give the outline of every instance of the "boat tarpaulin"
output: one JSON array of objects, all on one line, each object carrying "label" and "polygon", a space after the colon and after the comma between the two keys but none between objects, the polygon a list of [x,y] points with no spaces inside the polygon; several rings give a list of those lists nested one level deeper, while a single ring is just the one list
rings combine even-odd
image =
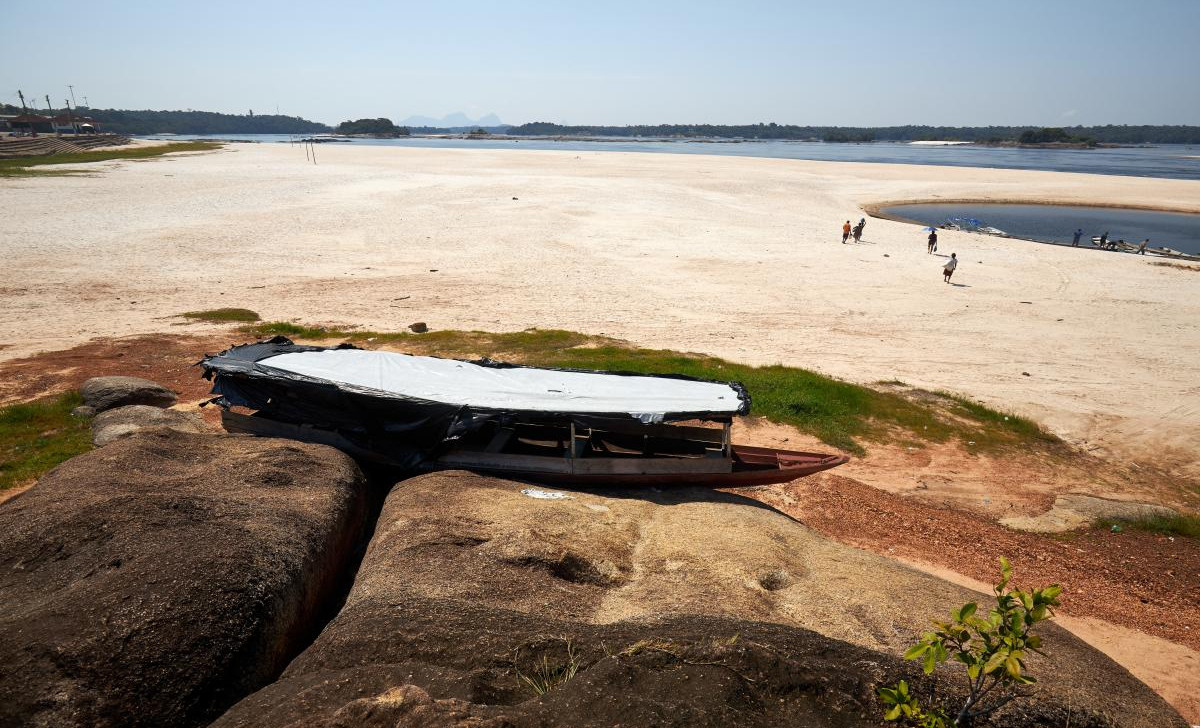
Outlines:
[{"label": "boat tarpaulin", "polygon": [[648,424],[693,419],[724,419],[749,412],[750,398],[740,383],[706,381],[679,375],[656,375],[529,367],[486,360],[468,361],[359,349],[349,345],[332,348],[297,345],[279,336],[269,341],[239,346],[202,360],[205,376],[214,379],[213,392],[221,396],[222,403],[253,408],[292,422],[390,432],[437,431],[439,439],[473,428],[473,422],[509,415],[548,419],[572,419],[586,424],[589,420],[632,419]]},{"label": "boat tarpaulin", "polygon": [[290,353],[273,356],[259,362],[262,366],[325,381],[362,391],[383,392],[420,400],[493,411],[538,412],[626,415],[647,423],[660,422],[673,413],[737,414],[743,405],[739,392],[729,384],[660,377],[638,376],[534,368],[490,366],[467,361],[375,351],[338,349]]}]

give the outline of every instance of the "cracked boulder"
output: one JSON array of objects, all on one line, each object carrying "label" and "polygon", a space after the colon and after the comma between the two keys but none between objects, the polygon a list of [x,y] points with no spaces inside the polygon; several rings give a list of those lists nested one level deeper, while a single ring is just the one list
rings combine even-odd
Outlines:
[{"label": "cracked boulder", "polygon": [[60,465],[29,490],[0,505],[0,725],[73,727],[202,726],[239,699],[269,682],[308,641],[338,603],[345,574],[360,548],[366,485],[352,460],[332,448],[283,440],[193,434],[166,429],[137,432]]}]

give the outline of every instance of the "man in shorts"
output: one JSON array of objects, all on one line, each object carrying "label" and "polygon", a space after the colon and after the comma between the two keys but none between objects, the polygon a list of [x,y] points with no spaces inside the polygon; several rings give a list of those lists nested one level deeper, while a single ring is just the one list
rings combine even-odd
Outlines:
[{"label": "man in shorts", "polygon": [[928,237],[928,253],[931,254],[937,250],[937,237],[936,230],[931,230],[931,231]]},{"label": "man in shorts", "polygon": [[842,230],[842,243],[845,244],[851,233],[851,224],[848,219],[844,224]]},{"label": "man in shorts", "polygon": [[946,261],[943,271],[945,283],[950,283],[953,274],[957,266],[957,261],[956,254],[952,252],[950,259]]}]

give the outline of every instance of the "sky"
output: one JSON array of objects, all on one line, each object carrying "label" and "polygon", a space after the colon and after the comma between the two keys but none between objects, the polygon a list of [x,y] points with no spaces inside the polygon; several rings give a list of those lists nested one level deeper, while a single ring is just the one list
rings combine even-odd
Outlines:
[{"label": "sky", "polygon": [[77,101],[98,108],[192,109],[233,113],[285,113],[328,123],[361,117],[441,116],[460,111],[475,119],[492,111],[507,123],[542,121],[573,124],[742,123],[866,126],[913,124],[950,125],[1200,124],[1200,0],[881,1],[839,0],[776,2],[537,2],[518,0],[431,2],[324,2],[123,0],[55,1],[0,0],[0,101],[16,104],[18,88],[44,106],[45,93],[60,108],[72,84]]}]

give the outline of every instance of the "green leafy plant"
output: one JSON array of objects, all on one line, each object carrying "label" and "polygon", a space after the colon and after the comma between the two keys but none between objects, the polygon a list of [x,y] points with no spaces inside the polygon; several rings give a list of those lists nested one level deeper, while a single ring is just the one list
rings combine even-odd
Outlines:
[{"label": "green leafy plant", "polygon": [[952,660],[964,665],[969,689],[966,701],[952,718],[940,707],[924,708],[903,680],[893,687],[880,689],[879,696],[886,707],[885,720],[923,728],[967,728],[977,719],[985,717],[1012,701],[1029,695],[1025,688],[1037,680],[1027,672],[1025,658],[1029,652],[1041,653],[1042,639],[1031,632],[1035,624],[1053,618],[1062,590],[1059,585],[1027,590],[1008,589],[1012,576],[1011,564],[1001,556],[1001,579],[994,587],[996,605],[986,617],[977,616],[978,604],[968,603],[952,613],[950,622],[933,622],[933,630],[924,633],[920,641],[904,654],[905,659],[922,661],[925,674],[931,674],[939,664]]}]

